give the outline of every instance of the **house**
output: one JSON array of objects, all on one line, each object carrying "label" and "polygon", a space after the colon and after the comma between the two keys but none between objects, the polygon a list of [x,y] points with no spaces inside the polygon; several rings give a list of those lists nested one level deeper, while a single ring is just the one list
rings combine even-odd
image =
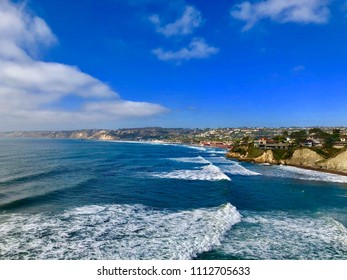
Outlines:
[{"label": "house", "polygon": [[267,138],[261,138],[257,140],[254,140],[254,147],[257,148],[267,150],[271,149],[272,150],[277,149],[286,150],[289,148],[289,144],[287,143],[276,143],[273,139]]},{"label": "house", "polygon": [[302,147],[313,147],[322,146],[322,141],[318,139],[312,138],[314,137],[310,137],[308,138],[302,142],[301,142],[298,144]]},{"label": "house", "polygon": [[309,139],[310,140],[305,140],[302,144],[302,146],[307,147],[313,147],[314,146],[314,142],[313,141]]},{"label": "house", "polygon": [[259,148],[261,146],[268,144],[273,144],[275,143],[274,140],[270,139],[271,138],[262,137],[262,138],[255,140],[254,141],[254,147]]},{"label": "house", "polygon": [[346,146],[347,146],[347,136],[341,136],[340,139],[340,141],[335,141],[334,143],[334,147],[338,148],[342,148]]}]

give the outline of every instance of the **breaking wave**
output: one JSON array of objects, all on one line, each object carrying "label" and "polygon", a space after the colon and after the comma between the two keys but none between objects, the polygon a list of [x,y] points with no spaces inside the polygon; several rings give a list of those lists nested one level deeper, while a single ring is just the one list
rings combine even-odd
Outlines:
[{"label": "breaking wave", "polygon": [[208,160],[215,164],[218,164],[221,170],[226,173],[234,175],[253,176],[257,175],[261,175],[261,174],[250,170],[246,168],[240,164],[238,162],[227,159],[224,157],[208,157]]},{"label": "breaking wave", "polygon": [[230,165],[223,165],[225,166],[221,167],[222,171],[228,173],[228,174],[237,175],[250,176],[254,176],[261,175],[261,174],[250,170],[237,163],[236,164]]},{"label": "breaking wave", "polygon": [[192,170],[176,170],[171,172],[167,172],[157,173],[151,174],[155,177],[164,178],[174,179],[191,180],[202,180],[213,181],[226,180],[230,181],[231,180],[227,175],[222,172],[220,168],[211,163],[208,165],[206,165],[201,168]]},{"label": "breaking wave", "polygon": [[285,213],[275,213],[273,212],[261,214],[254,212],[243,212],[242,226],[235,228],[232,232],[226,239],[221,249],[224,253],[233,255],[235,257],[243,259],[346,259],[347,253],[347,229],[339,222],[330,217],[322,216],[318,217],[302,216],[290,216]]},{"label": "breaking wave", "polygon": [[4,214],[0,216],[0,259],[191,259],[203,252],[208,251],[220,244],[226,233],[233,225],[240,222],[241,216],[234,206],[228,203],[218,207],[176,212],[165,210],[157,210],[141,205],[107,205],[99,206],[93,205],[76,208],[57,214]]},{"label": "breaking wave", "polygon": [[304,169],[296,167],[288,166],[278,166],[277,168],[281,171],[283,171],[281,173],[275,172],[275,176],[285,177],[289,177],[298,179],[303,180],[322,181],[326,182],[345,183],[347,183],[347,176],[345,176],[333,174],[317,171]]},{"label": "breaking wave", "polygon": [[204,158],[200,156],[196,157],[189,157],[173,158],[169,158],[169,160],[180,162],[189,163],[197,163],[206,164],[210,164],[210,162]]}]

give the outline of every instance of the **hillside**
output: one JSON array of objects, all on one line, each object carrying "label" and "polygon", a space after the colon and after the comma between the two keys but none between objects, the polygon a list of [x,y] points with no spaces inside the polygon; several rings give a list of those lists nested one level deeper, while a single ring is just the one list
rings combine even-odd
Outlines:
[{"label": "hillside", "polygon": [[172,128],[148,127],[150,128],[142,128],[122,129],[114,130],[92,129],[84,130],[62,131],[43,131],[23,132],[19,131],[11,132],[0,132],[0,137],[19,137],[42,138],[49,138],[72,139],[84,139],[107,140],[118,140],[137,141],[160,140],[175,139],[183,135],[190,136],[196,131],[192,129]]},{"label": "hillside", "polygon": [[239,147],[238,150],[230,151],[227,155],[228,158],[235,158],[244,161],[248,161],[258,163],[281,164],[313,169],[318,170],[343,174],[347,176],[347,149],[345,148],[337,152],[331,153],[331,157],[323,157],[321,152],[317,152],[317,150],[308,148],[297,148],[293,150],[286,151],[270,150],[258,150],[257,154],[253,149],[246,147]]}]

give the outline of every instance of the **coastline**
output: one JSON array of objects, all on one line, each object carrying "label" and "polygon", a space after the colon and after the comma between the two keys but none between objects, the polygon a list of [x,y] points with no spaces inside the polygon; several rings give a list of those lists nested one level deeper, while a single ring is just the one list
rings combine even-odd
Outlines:
[{"label": "coastline", "polygon": [[[224,155],[226,159],[231,159],[236,160],[242,162],[247,162],[255,164],[262,164],[257,162],[250,158],[245,158],[245,159],[234,157],[227,156],[228,152],[228,149],[220,148],[222,147],[208,146],[209,147],[194,144],[184,143],[173,142],[159,141],[146,141],[126,140],[104,139],[95,139],[73,138],[51,138],[39,137],[34,139],[60,139],[83,140],[87,140],[96,141],[121,143],[138,144],[161,145],[173,145],[185,147],[199,148],[203,148],[207,149],[209,148],[216,149],[225,150],[225,155]],[[303,169],[321,172],[331,174],[343,176],[347,177],[347,173],[339,171],[320,168],[316,168],[307,166],[290,164],[281,164],[285,166],[290,166]],[[5,139],[12,138],[33,138],[31,137],[4,137]],[[280,164],[275,164],[268,162],[264,162],[270,165],[282,165]]]},{"label": "coastline", "polygon": [[[225,157],[227,159],[231,159],[231,158],[226,156],[229,150],[218,147],[211,146],[207,147],[198,145],[182,143],[169,142],[161,141],[137,141],[115,140],[100,140],[103,141],[115,142],[126,143],[134,143],[143,144],[172,145],[187,146],[185,147],[211,148],[216,149],[226,150]],[[347,173],[338,171],[320,168],[317,168],[299,165],[287,164],[277,164],[267,163],[270,165],[268,166],[277,165],[289,166],[303,169],[308,170],[320,172],[337,175],[343,176],[347,177]],[[251,159],[232,158],[232,159],[242,162],[247,162],[255,164],[260,164]]]},{"label": "coastline", "polygon": [[[299,165],[287,164],[274,164],[266,162],[270,166],[278,165],[289,166],[304,169],[308,170],[321,172],[331,174],[343,176],[347,177],[347,173],[333,170],[318,168],[311,167]],[[226,157],[226,159],[231,159],[236,160],[240,162],[246,162],[256,164],[264,164],[262,163],[258,163],[251,159],[244,159],[236,158]]]}]

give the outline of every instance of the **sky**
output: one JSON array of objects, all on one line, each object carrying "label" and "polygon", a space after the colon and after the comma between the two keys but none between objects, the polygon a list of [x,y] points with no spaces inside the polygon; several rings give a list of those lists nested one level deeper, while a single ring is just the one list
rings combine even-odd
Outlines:
[{"label": "sky", "polygon": [[198,128],[215,127],[234,127],[347,126],[347,0],[213,0],[83,0],[78,1],[56,0],[30,0],[24,1],[0,0],[0,131],[25,130],[61,130],[99,128],[109,129],[152,126]]}]

